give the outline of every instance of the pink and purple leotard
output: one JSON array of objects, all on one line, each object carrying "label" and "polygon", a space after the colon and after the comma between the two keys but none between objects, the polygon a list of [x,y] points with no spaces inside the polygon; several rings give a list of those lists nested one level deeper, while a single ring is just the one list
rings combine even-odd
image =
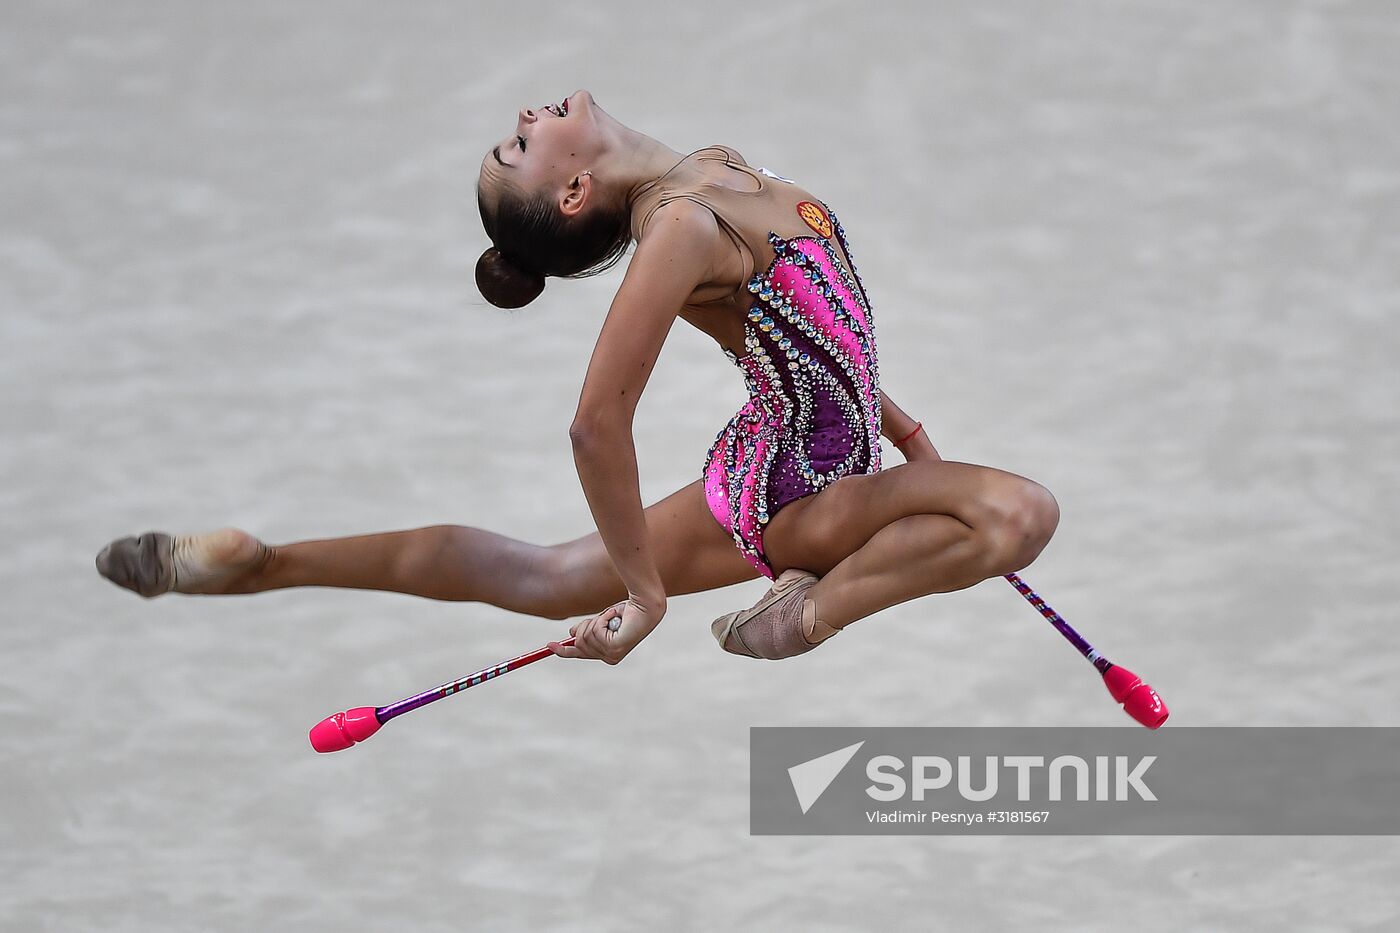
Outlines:
[{"label": "pink and purple leotard", "polygon": [[725,163],[757,180],[759,188],[748,192],[710,183],[666,190],[648,212],[679,196],[705,203],[745,257],[749,307],[744,329],[745,356],[723,350],[741,370],[750,398],[714,438],[702,473],[708,506],[747,560],[766,577],[776,576],[762,547],[765,526],[787,503],[817,492],[846,475],[876,473],[881,467],[878,442],[881,424],[880,397],[874,329],[870,306],[850,255],[842,225],[828,206],[794,183],[765,169],[753,170],[733,150],[717,146],[699,152],[718,150]]}]

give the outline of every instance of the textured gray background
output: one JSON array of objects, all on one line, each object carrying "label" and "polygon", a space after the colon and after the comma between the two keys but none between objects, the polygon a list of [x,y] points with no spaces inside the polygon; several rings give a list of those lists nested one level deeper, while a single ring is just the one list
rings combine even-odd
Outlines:
[{"label": "textured gray background", "polygon": [[[471,267],[485,244],[471,189],[482,152],[512,129],[515,111],[587,87],[609,112],[684,152],[719,142],[817,192],[840,213],[875,307],[885,388],[924,423],[944,456],[1018,471],[1052,488],[1064,513],[1057,536],[1025,578],[1108,654],[1149,676],[1174,708],[1173,724],[1395,724],[1398,396],[1400,10],[1381,2],[900,3],[863,12],[852,2],[485,4],[6,4],[0,12],[0,593],[0,922],[6,930],[905,929],[1394,929],[1398,841],[1387,838],[752,838],[746,833],[749,725],[1118,725],[1123,720],[1082,660],[1002,581],[893,608],[804,659],[770,666],[722,654],[707,622],[761,594],[760,583],[672,601],[666,623],[622,667],[551,661],[398,722],[362,750],[323,758],[308,750],[305,730],[336,708],[392,700],[541,643],[563,627],[485,607],[327,589],[146,603],[98,578],[92,556],[110,537],[154,527],[183,532],[236,523],[273,542],[452,521],[552,541],[590,530],[566,435],[590,348],[620,275],[560,284],[519,314],[493,310],[475,293]],[[648,503],[697,477],[706,446],[744,396],[740,376],[706,337],[676,328],[639,412],[637,442]]]}]

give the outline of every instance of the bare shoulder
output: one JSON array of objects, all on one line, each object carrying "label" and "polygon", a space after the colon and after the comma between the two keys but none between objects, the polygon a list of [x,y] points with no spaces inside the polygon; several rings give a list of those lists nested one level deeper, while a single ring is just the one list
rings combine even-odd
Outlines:
[{"label": "bare shoulder", "polygon": [[687,302],[692,292],[713,274],[717,252],[723,236],[714,214],[702,204],[682,199],[677,199],[656,209],[647,222],[623,280],[619,295],[640,296],[643,303],[656,307],[667,307],[672,315]]},{"label": "bare shoulder", "polygon": [[657,245],[664,241],[668,248],[682,247],[688,242],[692,244],[702,244],[718,239],[720,228],[713,212],[699,202],[684,197],[673,200],[657,208],[648,219],[642,230],[638,246],[638,253],[649,241]]},{"label": "bare shoulder", "polygon": [[[658,208],[648,220],[629,266],[629,274],[633,267],[679,278],[690,284],[692,291],[711,281],[722,270],[727,241],[713,212],[703,204],[684,198],[677,198]],[[689,301],[693,295],[687,294],[685,302]]]}]

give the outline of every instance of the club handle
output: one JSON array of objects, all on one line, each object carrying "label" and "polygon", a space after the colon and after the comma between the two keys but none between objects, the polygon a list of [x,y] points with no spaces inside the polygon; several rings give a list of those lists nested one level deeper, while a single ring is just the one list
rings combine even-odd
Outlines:
[{"label": "club handle", "polygon": [[[553,655],[552,649],[547,645],[444,684],[425,692],[377,709],[376,716],[381,723],[430,703],[453,695],[467,689]],[[558,643],[563,646],[572,646],[576,640],[572,636]]]},{"label": "club handle", "polygon": [[[386,707],[361,707],[335,714],[314,726],[309,734],[310,743],[317,752],[327,753],[346,749],[373,736],[382,725],[394,717],[503,674],[540,660],[552,654],[550,647],[546,645],[506,661]],[[576,642],[571,636],[558,644],[570,646]]]}]

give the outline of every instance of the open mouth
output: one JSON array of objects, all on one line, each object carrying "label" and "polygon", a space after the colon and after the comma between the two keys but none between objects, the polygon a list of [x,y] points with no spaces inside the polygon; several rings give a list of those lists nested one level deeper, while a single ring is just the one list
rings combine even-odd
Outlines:
[{"label": "open mouth", "polygon": [[569,109],[569,103],[567,97],[558,104],[547,105],[546,109],[560,117],[567,116]]}]

